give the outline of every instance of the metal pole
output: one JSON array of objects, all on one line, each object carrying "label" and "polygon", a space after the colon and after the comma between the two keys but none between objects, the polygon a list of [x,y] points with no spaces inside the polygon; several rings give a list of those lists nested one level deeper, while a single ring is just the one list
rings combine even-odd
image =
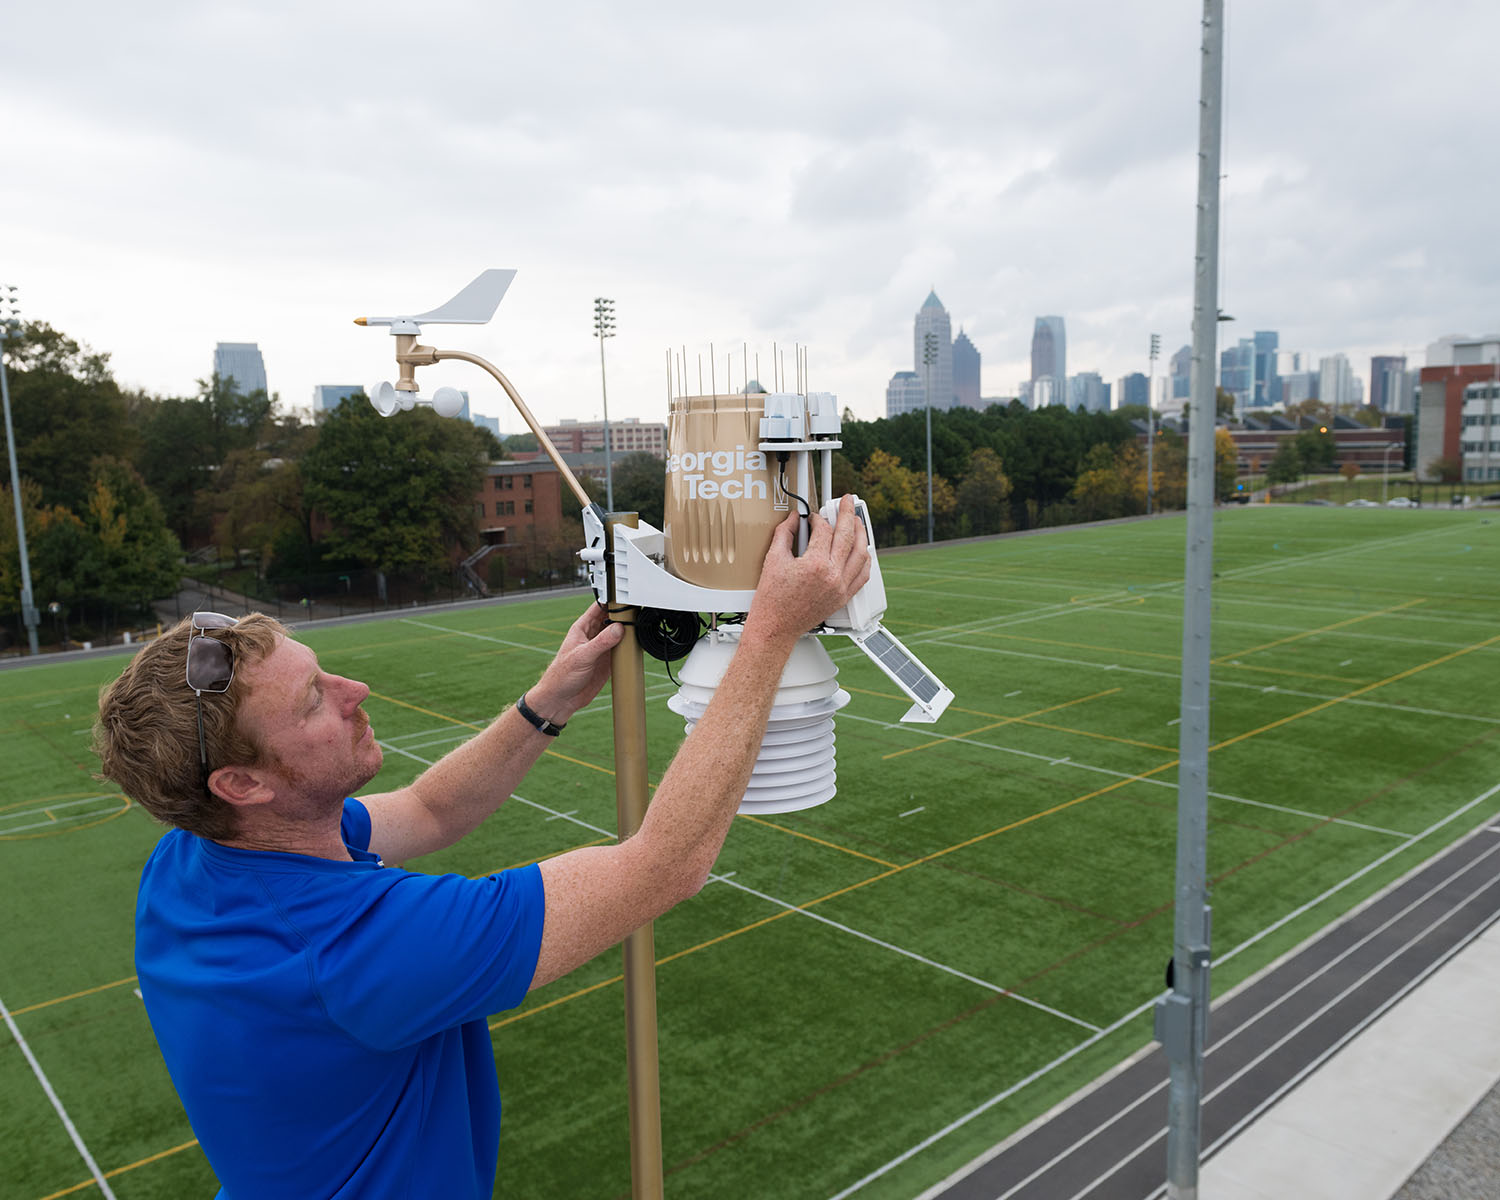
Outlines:
[{"label": "metal pole", "polygon": [[[653,925],[649,922],[627,937],[623,947],[632,1187],[632,1200],[660,1200],[664,1192]],[[635,633],[636,608],[615,605],[615,579],[610,568],[610,619],[623,625],[623,636],[611,653],[611,688],[615,746],[618,833],[621,841],[635,834],[642,824],[649,800],[647,775],[644,655]],[[638,527],[637,513],[610,514],[605,521],[610,548],[608,562],[612,563],[615,526]]]},{"label": "metal pole", "polygon": [[1148,417],[1147,515],[1151,515],[1154,510],[1154,367],[1159,351],[1160,336],[1153,333],[1150,337],[1148,389],[1147,405]]},{"label": "metal pole", "polygon": [[1190,433],[1189,437],[1188,508],[1180,714],[1178,823],[1176,852],[1173,990],[1157,1006],[1156,1027],[1169,1063],[1167,1162],[1167,1200],[1197,1200],[1201,1133],[1202,1071],[1210,1001],[1211,913],[1206,901],[1207,772],[1211,639],[1212,540],[1215,431],[1215,374],[1218,309],[1218,242],[1223,28],[1223,0],[1204,0]]},{"label": "metal pole", "polygon": [[601,382],[603,413],[603,431],[606,477],[606,509],[613,512],[611,433],[608,416],[604,344],[606,338],[613,336],[613,301],[598,296],[595,301],[595,333],[599,341],[601,365]]},{"label": "metal pole", "polygon": [[929,544],[934,543],[933,472],[931,418],[932,404],[931,381],[932,368],[936,359],[936,333],[928,332],[924,337],[925,386],[924,390],[926,425],[927,524],[927,540]]},{"label": "metal pole", "polygon": [[40,654],[37,628],[38,614],[34,604],[24,521],[22,497],[6,372],[4,362],[4,347],[9,331],[9,314],[0,323],[0,398],[3,402],[3,409],[21,574],[21,586],[20,597],[23,622],[27,631],[29,653],[34,656]]}]

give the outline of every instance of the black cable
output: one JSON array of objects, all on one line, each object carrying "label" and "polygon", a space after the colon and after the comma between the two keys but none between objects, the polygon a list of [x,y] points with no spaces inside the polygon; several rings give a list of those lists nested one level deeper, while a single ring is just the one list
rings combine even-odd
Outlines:
[{"label": "black cable", "polygon": [[635,622],[637,638],[644,652],[661,661],[669,663],[686,657],[701,636],[703,623],[698,613],[648,608],[641,608]]},{"label": "black cable", "polygon": [[795,493],[791,492],[786,479],[786,455],[782,453],[780,464],[780,483],[783,493],[789,497],[798,501],[802,506],[804,516],[810,517],[810,506],[807,500]]}]

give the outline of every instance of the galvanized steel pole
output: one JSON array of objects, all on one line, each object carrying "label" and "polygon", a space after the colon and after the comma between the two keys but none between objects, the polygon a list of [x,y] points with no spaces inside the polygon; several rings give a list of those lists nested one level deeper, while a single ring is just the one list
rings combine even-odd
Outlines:
[{"label": "galvanized steel pole", "polygon": [[1212,554],[1216,408],[1215,368],[1218,313],[1218,243],[1223,30],[1223,0],[1204,0],[1188,485],[1188,507],[1180,713],[1178,823],[1176,859],[1173,987],[1158,1005],[1155,1025],[1169,1064],[1167,1167],[1167,1200],[1197,1200],[1200,1151],[1203,1053],[1207,1039],[1210,992],[1211,931],[1206,889],[1207,762],[1209,738]]}]

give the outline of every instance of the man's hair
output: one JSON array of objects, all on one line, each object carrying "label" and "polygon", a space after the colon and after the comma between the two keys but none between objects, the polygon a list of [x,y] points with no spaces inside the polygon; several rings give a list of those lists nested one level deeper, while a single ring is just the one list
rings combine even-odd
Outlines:
[{"label": "man's hair", "polygon": [[[196,697],[186,681],[186,655],[191,632],[191,618],[186,618],[139,652],[115,681],[102,688],[92,745],[102,764],[102,773],[159,821],[210,839],[232,838],[236,830],[235,808],[205,787],[199,754]],[[244,670],[266,658],[289,632],[279,621],[262,613],[251,613],[232,628],[214,629],[208,635],[225,643],[233,654],[234,677],[226,693],[202,694],[203,729],[209,770],[229,765],[260,766],[264,757],[261,747],[240,728],[239,709],[247,693]]]}]

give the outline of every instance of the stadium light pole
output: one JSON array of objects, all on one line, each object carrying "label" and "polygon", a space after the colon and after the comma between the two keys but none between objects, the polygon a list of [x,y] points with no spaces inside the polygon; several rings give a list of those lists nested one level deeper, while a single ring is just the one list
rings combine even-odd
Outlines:
[{"label": "stadium light pole", "polygon": [[934,532],[932,438],[931,414],[932,408],[932,394],[931,377],[937,354],[937,334],[930,331],[924,335],[924,347],[923,360],[925,369],[924,405],[926,417],[926,464],[927,486],[927,540],[929,544],[934,543]]},{"label": "stadium light pole", "polygon": [[604,345],[606,339],[614,336],[613,300],[597,296],[594,302],[594,336],[599,339],[601,370],[601,385],[603,409],[603,428],[606,477],[606,507],[609,512],[613,512],[611,436],[607,408],[607,388]]},{"label": "stadium light pole", "polygon": [[1154,333],[1150,335],[1149,354],[1148,395],[1147,399],[1148,419],[1147,512],[1150,516],[1154,510],[1154,476],[1153,471],[1154,453],[1154,369],[1160,347],[1160,336]]},{"label": "stadium light pole", "polygon": [[34,604],[24,521],[22,496],[4,357],[5,344],[11,334],[19,329],[19,310],[15,285],[0,285],[0,399],[3,403],[3,410],[21,575],[20,595],[22,618],[27,634],[29,653],[34,656],[39,654],[39,643],[37,630],[38,614]]},{"label": "stadium light pole", "polygon": [[1215,374],[1218,309],[1218,258],[1223,31],[1223,0],[1203,0],[1191,404],[1180,714],[1174,932],[1171,991],[1156,1002],[1155,1030],[1169,1064],[1166,1196],[1171,1200],[1198,1200],[1204,1049],[1207,1041],[1210,992],[1211,918],[1206,885],[1207,786],[1211,645],[1212,540],[1216,395]]}]

